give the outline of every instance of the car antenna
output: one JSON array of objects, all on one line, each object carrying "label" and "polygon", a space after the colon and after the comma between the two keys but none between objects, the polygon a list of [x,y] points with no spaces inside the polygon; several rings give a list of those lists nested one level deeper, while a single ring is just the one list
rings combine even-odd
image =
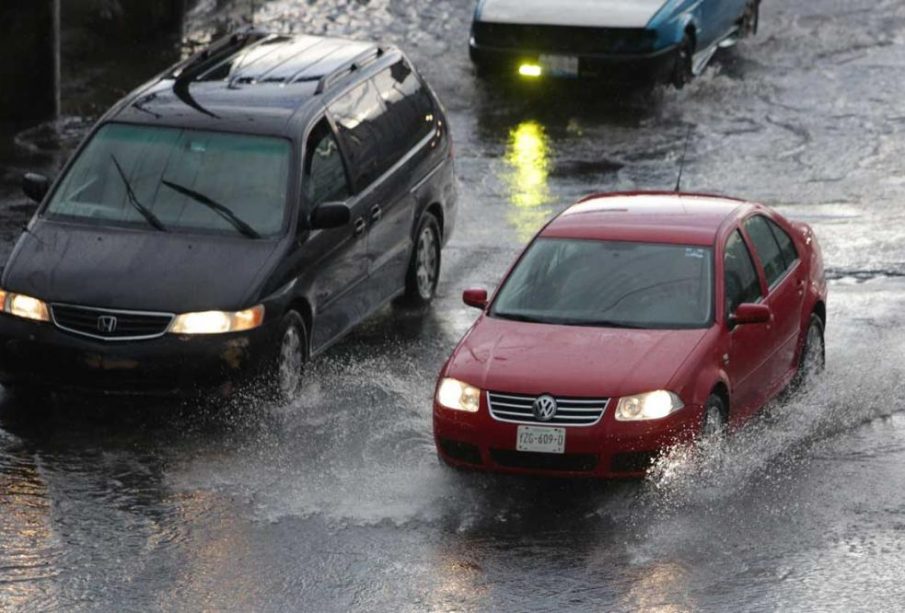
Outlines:
[{"label": "car antenna", "polygon": [[680,161],[680,165],[676,185],[674,190],[677,194],[681,192],[681,186],[686,162],[688,147],[693,127],[689,125],[685,136],[682,155]]},{"label": "car antenna", "polygon": [[249,22],[252,27],[254,27],[255,23],[256,4],[256,0],[250,0],[250,17]]}]

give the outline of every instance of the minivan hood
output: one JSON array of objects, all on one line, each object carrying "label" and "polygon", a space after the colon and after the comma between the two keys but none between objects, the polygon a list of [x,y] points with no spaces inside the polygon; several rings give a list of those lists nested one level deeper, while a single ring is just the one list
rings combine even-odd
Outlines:
[{"label": "minivan hood", "polygon": [[236,310],[248,307],[262,284],[262,269],[272,267],[278,242],[219,236],[205,236],[89,226],[38,219],[20,238],[4,270],[2,282],[4,289],[27,294],[48,301],[96,307],[167,312],[186,312],[217,309]]},{"label": "minivan hood", "polygon": [[679,368],[707,333],[706,329],[678,330],[632,330],[521,323],[486,317],[481,318],[457,349],[450,361],[445,374],[485,390],[531,395],[550,394],[561,396],[594,397],[616,397],[666,388]]},{"label": "minivan hood", "polygon": [[665,0],[485,0],[479,16],[480,21],[499,23],[596,27],[645,28],[665,4]]}]

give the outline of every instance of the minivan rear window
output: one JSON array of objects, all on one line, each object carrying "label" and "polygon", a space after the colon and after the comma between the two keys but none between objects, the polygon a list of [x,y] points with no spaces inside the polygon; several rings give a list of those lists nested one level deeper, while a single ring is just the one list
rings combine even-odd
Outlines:
[{"label": "minivan rear window", "polygon": [[101,127],[77,158],[44,211],[45,216],[88,223],[151,227],[161,230],[243,235],[250,238],[273,237],[281,232],[286,217],[291,147],[289,141],[282,138],[174,128],[110,123]]}]

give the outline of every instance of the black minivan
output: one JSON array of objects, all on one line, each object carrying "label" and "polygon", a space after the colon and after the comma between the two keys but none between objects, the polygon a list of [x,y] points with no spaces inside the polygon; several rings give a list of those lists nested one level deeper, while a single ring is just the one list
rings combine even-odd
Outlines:
[{"label": "black minivan", "polygon": [[437,284],[442,246],[448,241],[456,219],[456,190],[450,136],[441,103],[401,51],[368,43],[311,36],[284,36],[247,29],[224,39],[169,70],[120,101],[99,121],[55,182],[31,173],[24,178],[25,193],[41,203],[0,276],[0,382],[14,387],[112,392],[177,394],[231,384],[254,377],[285,398],[299,390],[304,363],[392,299],[425,306],[433,297]]}]

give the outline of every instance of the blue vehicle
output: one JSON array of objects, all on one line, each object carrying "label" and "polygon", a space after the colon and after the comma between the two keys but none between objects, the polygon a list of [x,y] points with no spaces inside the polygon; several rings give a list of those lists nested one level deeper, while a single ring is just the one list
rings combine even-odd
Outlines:
[{"label": "blue vehicle", "polygon": [[564,78],[593,77],[614,81],[647,81],[670,82],[679,88],[703,71],[717,49],[734,45],[742,37],[755,34],[758,28],[760,0],[478,0],[470,43],[470,54],[479,74],[518,74],[525,78],[558,77]]}]

